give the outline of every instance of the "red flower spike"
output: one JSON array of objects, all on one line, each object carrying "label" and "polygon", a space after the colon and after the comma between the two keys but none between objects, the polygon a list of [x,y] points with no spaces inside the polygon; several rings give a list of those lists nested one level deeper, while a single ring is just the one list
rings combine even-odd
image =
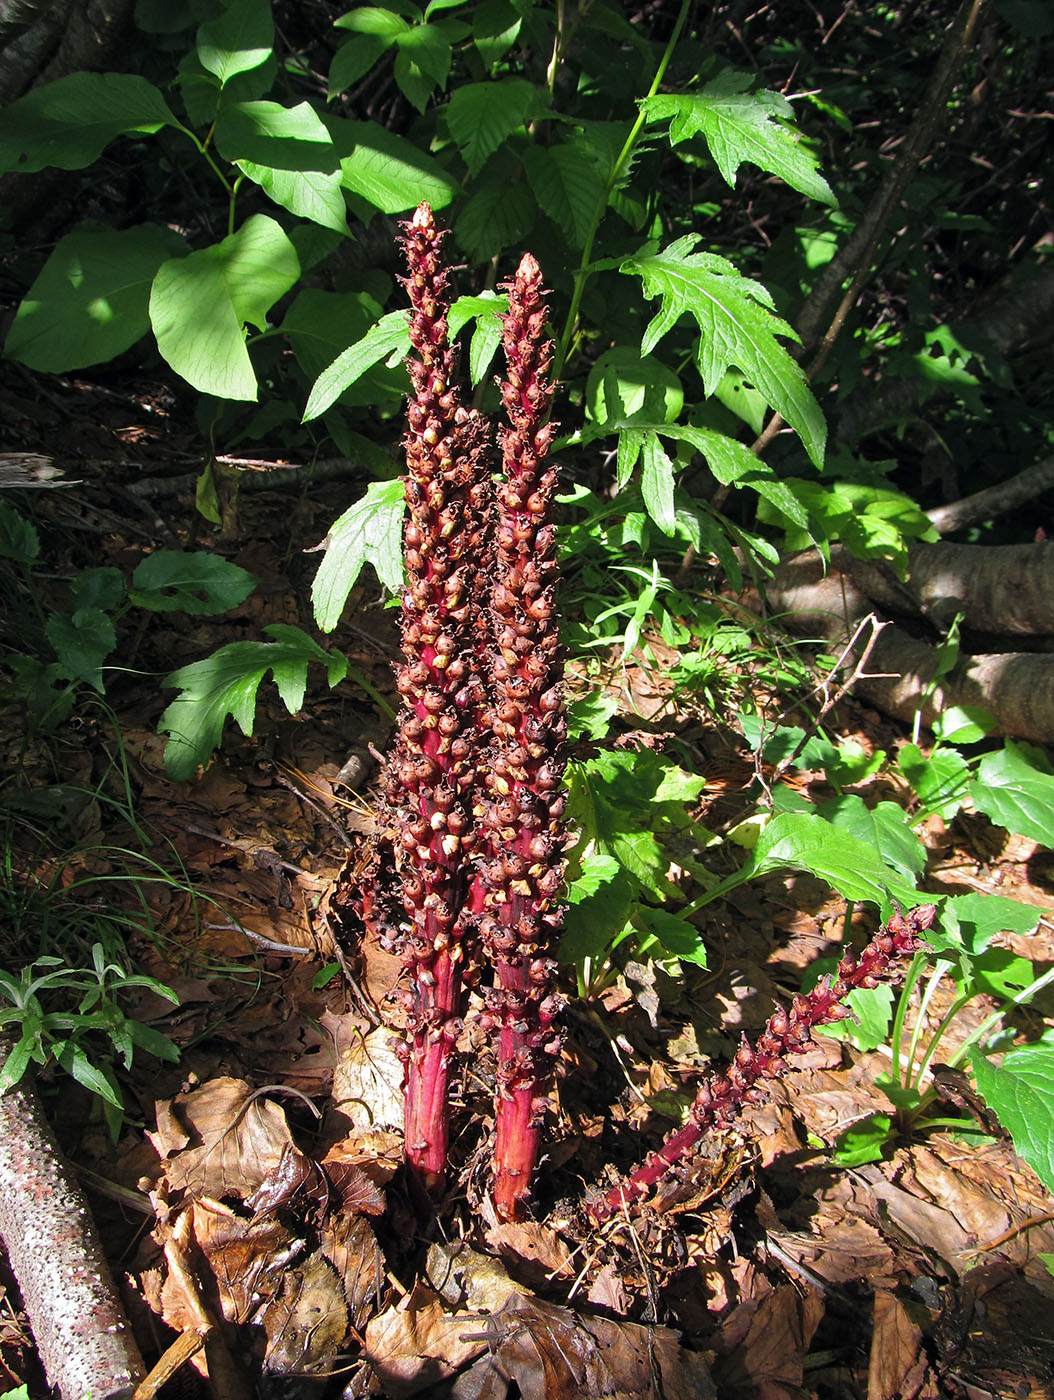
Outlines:
[{"label": "red flower spike", "polygon": [[449,1135],[447,1097],[451,1050],[461,1026],[466,968],[474,956],[479,911],[466,870],[475,839],[473,807],[479,747],[478,576],[484,563],[491,493],[486,425],[478,414],[462,406],[455,382],[457,355],[447,342],[446,272],[439,257],[442,238],[425,203],[405,227],[406,285],[411,304],[410,336],[415,355],[407,364],[413,388],[405,440],[407,519],[404,534],[406,582],[402,600],[402,648],[405,658],[396,676],[403,703],[398,734],[386,771],[386,799],[396,840],[396,893],[388,895],[388,922],[398,925],[390,941],[400,950],[408,976],[409,1001],[405,1065],[405,1152],[412,1182],[429,1198],[443,1188]]},{"label": "red flower spike", "polygon": [[483,914],[479,930],[497,982],[486,998],[488,1015],[498,1032],[498,1052],[494,1197],[498,1216],[511,1221],[524,1216],[538,1155],[547,1096],[561,1044],[556,1022],[560,1004],[553,992],[555,964],[547,954],[562,918],[555,898],[562,881],[565,840],[562,787],[566,733],[562,688],[563,665],[554,600],[556,573],[554,530],[548,518],[558,472],[544,464],[554,430],[548,420],[554,389],[548,375],[554,348],[544,333],[546,317],[538,263],[527,253],[508,289],[510,310],[503,318],[507,375],[499,387],[509,423],[499,432],[505,478],[497,489],[494,576],[490,605],[493,640],[489,667],[490,693],[484,716],[494,738],[486,782],[487,853],[482,865]]},{"label": "red flower spike", "polygon": [[672,1167],[690,1157],[706,1132],[728,1130],[744,1104],[758,1100],[758,1086],[785,1073],[789,1066],[784,1056],[804,1053],[812,1044],[812,1029],[844,1018],[851,1014],[844,1003],[851,991],[883,982],[895,983],[903,976],[903,961],[922,946],[920,934],[932,925],[936,907],[923,905],[905,916],[895,915],[874,937],[857,960],[850,952],[840,961],[837,979],[821,981],[810,993],[796,995],[789,1012],[781,1008],[774,1013],[753,1047],[744,1040],[727,1072],[705,1076],[684,1126],[668,1136],[660,1149],[622,1183],[588,1207],[593,1221],[599,1223],[642,1198]]}]

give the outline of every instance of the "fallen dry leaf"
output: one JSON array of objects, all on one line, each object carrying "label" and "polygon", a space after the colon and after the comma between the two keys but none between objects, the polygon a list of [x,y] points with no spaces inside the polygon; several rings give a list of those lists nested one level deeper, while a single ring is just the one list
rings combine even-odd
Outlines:
[{"label": "fallen dry leaf", "polygon": [[285,1149],[293,1144],[283,1110],[268,1099],[257,1097],[244,1080],[220,1077],[157,1107],[158,1131],[150,1136],[163,1162],[170,1190],[186,1190],[193,1196],[248,1198],[280,1163]]},{"label": "fallen dry leaf", "polygon": [[263,1328],[267,1337],[264,1367],[273,1376],[330,1370],[347,1336],[349,1318],[342,1285],[336,1271],[327,1259],[314,1255],[282,1273],[280,1292],[255,1314],[253,1322]]},{"label": "fallen dry leaf", "polygon": [[365,1355],[385,1394],[393,1400],[404,1400],[450,1377],[486,1350],[486,1339],[480,1336],[478,1317],[449,1312],[438,1295],[427,1285],[419,1283],[400,1303],[368,1323],[365,1336]]},{"label": "fallen dry leaf", "polygon": [[333,1075],[332,1098],[334,1106],[355,1129],[401,1128],[403,1123],[403,1067],[390,1045],[391,1033],[382,1027],[359,1035],[340,1053]]},{"label": "fallen dry leaf", "polygon": [[[801,1293],[792,1286],[780,1286],[767,1293],[756,1303],[746,1303],[735,1309],[722,1328],[722,1358],[714,1368],[723,1392],[744,1400],[802,1400],[803,1361],[814,1333],[824,1313],[824,1302],[813,1289]],[[746,1310],[745,1318],[736,1316]]]},{"label": "fallen dry leaf", "polygon": [[893,1293],[878,1291],[874,1301],[874,1328],[870,1355],[867,1400],[915,1400],[925,1380],[927,1365],[925,1357],[919,1357],[923,1331],[911,1318],[904,1304]]}]

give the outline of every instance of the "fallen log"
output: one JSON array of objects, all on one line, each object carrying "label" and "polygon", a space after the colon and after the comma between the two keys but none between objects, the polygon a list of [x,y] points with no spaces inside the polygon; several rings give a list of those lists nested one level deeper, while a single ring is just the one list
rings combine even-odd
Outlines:
[{"label": "fallen log", "polygon": [[[66,1400],[129,1400],[145,1372],[139,1351],[122,1311],[91,1216],[47,1122],[33,1086],[25,1080],[0,1096],[0,1232],[49,1384]],[[0,1035],[0,1061],[9,1055],[12,1043]]]}]

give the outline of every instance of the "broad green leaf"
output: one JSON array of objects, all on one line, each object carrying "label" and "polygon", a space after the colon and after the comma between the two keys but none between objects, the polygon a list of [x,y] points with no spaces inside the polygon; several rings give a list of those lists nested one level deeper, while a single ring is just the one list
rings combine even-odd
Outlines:
[{"label": "broad green leaf", "polygon": [[417,145],[373,122],[354,122],[330,116],[327,121],[341,166],[343,186],[383,213],[394,214],[414,208],[422,201],[427,201],[434,210],[445,208],[459,192],[457,182],[440,164]]},{"label": "broad green leaf", "polygon": [[857,794],[851,794],[834,798],[817,807],[819,814],[833,825],[872,846],[886,864],[912,882],[926,869],[927,850],[907,823],[903,809],[893,802],[880,802],[870,809]]},{"label": "broad green leaf", "polygon": [[[299,364],[311,381],[317,379],[348,346],[349,339],[354,342],[367,335],[383,314],[376,298],[366,292],[338,293],[308,287],[296,296],[285,315],[282,326]],[[342,391],[338,402],[350,405],[367,404],[374,407],[398,404],[410,388],[408,378],[402,362],[390,367],[379,361]]]},{"label": "broad green leaf", "polygon": [[577,904],[597,893],[601,886],[610,882],[618,876],[620,869],[618,862],[611,856],[590,852],[583,856],[579,872],[575,878],[568,881],[565,897],[567,904]]},{"label": "broad green leaf", "polygon": [[148,556],[136,567],[129,596],[131,603],[155,612],[181,611],[191,615],[210,616],[226,612],[238,606],[251,594],[258,581],[254,576],[221,556],[205,552],[184,552],[163,550]]},{"label": "broad green leaf", "polygon": [[153,134],[166,125],[182,129],[157,87],[138,75],[113,73],[76,73],[38,87],[0,111],[0,172],[34,173],[50,166],[67,170],[80,169],[93,163],[111,141],[121,134]]},{"label": "broad green leaf", "polygon": [[267,310],[296,282],[300,271],[294,247],[279,225],[266,215],[254,215],[235,233],[218,244],[163,264],[156,275],[150,300],[150,318],[162,357],[195,388],[220,398],[256,401],[257,384],[244,339],[245,322],[264,330]]},{"label": "broad green leaf", "polygon": [[499,175],[480,186],[465,205],[455,224],[455,237],[473,262],[484,262],[512,245],[521,245],[534,225],[536,214],[536,205],[531,192],[522,185],[511,184],[506,177]]},{"label": "broad green leaf", "polygon": [[831,1160],[844,1168],[852,1168],[881,1160],[890,1137],[892,1122],[888,1114],[875,1112],[860,1120],[845,1130],[838,1138],[831,1151]]},{"label": "broad green leaf", "polygon": [[[817,1027],[817,1034],[847,1042],[864,1052],[872,1051],[889,1040],[894,998],[893,989],[887,984],[881,984],[873,988],[853,990],[846,1000],[855,1017]],[[819,982],[822,976],[836,973],[837,962],[833,959],[824,959],[810,967],[803,981],[803,990],[808,991]]]},{"label": "broad green leaf", "polygon": [[673,463],[662,447],[657,434],[649,433],[644,440],[641,488],[644,502],[650,516],[667,537],[674,533],[676,522],[674,506],[674,482]]},{"label": "broad green leaf", "polygon": [[536,89],[524,79],[511,77],[494,82],[469,83],[457,87],[443,111],[451,135],[458,146],[472,176],[478,174],[487,160],[511,134],[524,124],[534,102]]},{"label": "broad green leaf", "polygon": [[[590,372],[586,387],[585,402],[588,417],[602,425],[617,417],[621,420],[619,427],[637,417],[650,422],[673,422],[679,415],[684,405],[684,391],[679,377],[655,356],[642,357],[635,348],[617,345],[599,356]],[[610,391],[610,375],[614,375],[615,393]]]},{"label": "broad green leaf", "polygon": [[311,391],[302,421],[310,421],[324,413],[340,396],[351,385],[365,372],[380,361],[389,359],[394,355],[404,356],[409,352],[410,343],[407,311],[399,310],[386,314],[358,341],[340,354],[317,379]]},{"label": "broad green leaf", "polygon": [[1037,841],[1046,846],[1051,844],[1054,827],[1054,777],[1045,754],[1037,747],[1007,739],[1003,751],[986,755],[979,766],[977,780],[970,786],[969,795],[976,809],[1011,832]]},{"label": "broad green leaf", "polygon": [[686,313],[695,318],[699,331],[697,362],[707,395],[712,395],[730,365],[739,367],[770,406],[777,410],[798,434],[815,466],[822,466],[826,430],[822,416],[801,369],[776,336],[798,339],[792,329],[771,310],[771,296],[758,282],[742,277],[730,262],[713,254],[690,252],[700,235],[688,234],[658,253],[643,252],[622,262],[621,272],[641,277],[646,297],[661,297],[662,306],[645,331],[640,347],[643,354],[649,353]]},{"label": "broad green leaf", "polygon": [[94,608],[85,608],[78,611],[75,619],[62,614],[51,614],[45,625],[46,634],[65,675],[74,680],[85,681],[101,694],[105,688],[102,673],[102,663],[112,652],[116,644],[116,636],[112,620],[104,612]]},{"label": "broad green leaf", "polygon": [[897,765],[914,790],[923,809],[941,816],[946,821],[950,821],[961,808],[970,783],[970,767],[962,755],[955,749],[939,749],[927,759],[915,744],[905,744],[897,756]]},{"label": "broad green leaf", "polygon": [[342,655],[325,651],[297,627],[274,623],[264,629],[273,642],[233,642],[203,660],[181,668],[167,676],[161,684],[181,690],[180,695],[166,708],[158,724],[159,732],[170,734],[164,753],[165,770],[172,781],[188,781],[199,767],[203,768],[220,743],[228,715],[233,717],[245,735],[252,735],[259,685],[270,671],[284,703],[292,715],[300,711],[306,690],[308,662],[317,661],[326,667],[329,686],[337,684],[346,675],[347,663]]},{"label": "broad green leaf", "polygon": [[100,566],[83,572],[74,579],[71,588],[71,599],[73,606],[73,616],[75,620],[80,612],[86,609],[96,609],[110,611],[119,606],[125,597],[126,587],[124,576],[119,569],[109,566]]},{"label": "broad green leaf", "polygon": [[886,910],[893,901],[906,909],[916,902],[915,886],[897,876],[872,846],[824,821],[819,815],[793,812],[778,816],[765,827],[751,856],[751,873],[761,875],[777,869],[792,868],[807,871],[824,880],[850,901],[873,903]]},{"label": "broad green leaf", "polygon": [[749,74],[726,70],[698,93],[654,95],[642,103],[647,121],[669,121],[670,142],[675,146],[701,132],[725,181],[734,187],[739,166],[745,160],[778,177],[807,197],[832,205],[837,201],[818,169],[818,162],[792,126],[793,108],[783,96],[770,90],[746,91],[754,79]]},{"label": "broad green leaf", "polygon": [[394,66],[394,75],[397,85],[418,111],[423,113],[433,91],[437,86],[445,88],[452,60],[451,46],[469,33],[468,27],[456,21],[441,21],[436,24],[415,24],[406,31],[396,36],[397,53]]},{"label": "broad green leaf", "polygon": [[521,154],[529,185],[542,209],[563,233],[572,248],[583,249],[592,226],[597,207],[606,190],[603,176],[588,152],[571,143],[548,147],[529,145]]},{"label": "broad green leaf", "polygon": [[4,347],[8,355],[35,370],[59,373],[109,361],[133,345],[150,329],[149,304],[151,283],[162,262],[187,248],[180,235],[166,228],[147,224],[120,231],[70,233],[60,240],[18,308]]},{"label": "broad green leaf", "polygon": [[407,32],[410,26],[394,9],[363,5],[342,15],[333,22],[334,27],[356,33],[394,40],[397,35]]},{"label": "broad green leaf", "polygon": [[278,62],[273,53],[258,67],[237,73],[225,83],[203,67],[195,50],[185,54],[178,67],[176,80],[187,116],[192,126],[208,129],[226,104],[263,99],[271,90],[278,72]]},{"label": "broad green leaf", "polygon": [[507,312],[508,300],[506,295],[493,292],[484,292],[477,296],[459,297],[453,304],[448,315],[448,331],[453,341],[468,320],[475,319],[475,326],[469,348],[469,382],[474,386],[480,383],[487,372],[502,338],[503,325],[499,317]]},{"label": "broad green leaf", "polygon": [[338,172],[338,162],[330,132],[310,104],[305,101],[290,109],[271,101],[250,101],[225,105],[218,114],[214,129],[216,148],[230,162],[243,160],[285,171]]},{"label": "broad green leaf", "polygon": [[330,633],[339,622],[348,596],[364,563],[372,564],[382,584],[395,593],[402,585],[402,526],[405,500],[402,480],[370,483],[365,496],[341,516],[331,528],[321,547],[326,551],[311,587],[315,622],[323,632]]},{"label": "broad green leaf", "polygon": [[383,54],[394,45],[396,36],[407,31],[409,26],[403,18],[389,10],[367,5],[339,17],[334,23],[335,27],[351,31],[356,36],[340,47],[333,58],[328,75],[328,96],[332,98],[355,84],[370,71]]},{"label": "broad green leaf", "polygon": [[490,70],[516,42],[524,20],[509,0],[483,0],[474,13],[472,31],[473,43],[484,65]]},{"label": "broad green leaf", "polygon": [[941,909],[940,924],[942,929],[953,936],[955,943],[962,943],[971,954],[984,952],[994,934],[1008,931],[1021,935],[1033,933],[1043,913],[1041,909],[999,895],[972,893],[948,898]]},{"label": "broad green leaf", "polygon": [[10,559],[25,565],[31,564],[37,559],[40,550],[39,537],[36,528],[13,507],[5,501],[0,500],[0,558]]},{"label": "broad green leaf", "polygon": [[1010,1134],[1016,1151],[1036,1172],[1049,1192],[1054,1192],[1054,1045],[1032,1045],[1009,1050],[998,1065],[976,1049],[971,1052],[971,1064],[979,1090],[988,1106],[993,1109],[1002,1125]]},{"label": "broad green leaf", "polygon": [[619,865],[618,861],[605,854],[591,857],[606,863],[611,859],[615,867],[614,875],[598,884],[597,888],[566,907],[558,954],[560,961],[571,964],[580,963],[587,958],[605,958],[610,952],[613,944],[625,933],[634,932],[628,922],[633,909],[637,885]]},{"label": "broad green leaf", "polygon": [[742,478],[761,469],[762,465],[756,455],[743,444],[721,433],[709,429],[688,425],[671,423],[657,425],[657,429],[668,437],[691,443],[703,456],[711,472],[722,485],[738,484]]},{"label": "broad green leaf", "polygon": [[274,29],[270,0],[233,0],[219,17],[200,26],[197,35],[197,57],[204,68],[218,79],[222,87],[238,74],[256,69],[269,60],[274,44]]},{"label": "broad green leaf", "polygon": [[274,203],[300,217],[342,234],[347,234],[347,208],[342,191],[342,177],[339,172],[329,173],[314,171],[292,171],[257,165],[245,159],[236,162],[246,176],[261,188]]},{"label": "broad green leaf", "polygon": [[[641,904],[635,913],[634,922],[656,941],[664,954],[671,955],[705,968],[708,964],[706,950],[699,930],[692,924],[664,910]],[[646,945],[642,951],[650,953]]]}]

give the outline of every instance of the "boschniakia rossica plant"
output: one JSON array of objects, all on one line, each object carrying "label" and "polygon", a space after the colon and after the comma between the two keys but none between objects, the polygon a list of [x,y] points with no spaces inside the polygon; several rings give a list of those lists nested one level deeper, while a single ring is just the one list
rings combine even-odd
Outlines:
[{"label": "boschniakia rossica plant", "polygon": [[362,902],[366,918],[391,926],[405,966],[405,1153],[412,1181],[430,1197],[443,1189],[449,1135],[447,1098],[452,1050],[461,1028],[466,988],[484,955],[494,966],[495,985],[486,992],[486,1023],[498,1032],[496,1206],[504,1217],[519,1215],[530,1189],[553,1058],[559,1051],[548,939],[560,920],[554,899],[562,879],[563,747],[565,732],[555,605],[554,529],[548,518],[557,473],[543,464],[552,432],[546,422],[552,397],[538,265],[527,255],[511,285],[503,338],[509,372],[501,390],[509,421],[499,434],[506,480],[493,492],[488,424],[462,404],[456,382],[456,351],[448,344],[446,274],[440,259],[441,233],[424,203],[406,227],[412,392],[408,407],[404,594],[402,600],[402,661],[396,682],[404,704],[386,775],[386,796],[395,835],[394,874],[380,860]]}]

